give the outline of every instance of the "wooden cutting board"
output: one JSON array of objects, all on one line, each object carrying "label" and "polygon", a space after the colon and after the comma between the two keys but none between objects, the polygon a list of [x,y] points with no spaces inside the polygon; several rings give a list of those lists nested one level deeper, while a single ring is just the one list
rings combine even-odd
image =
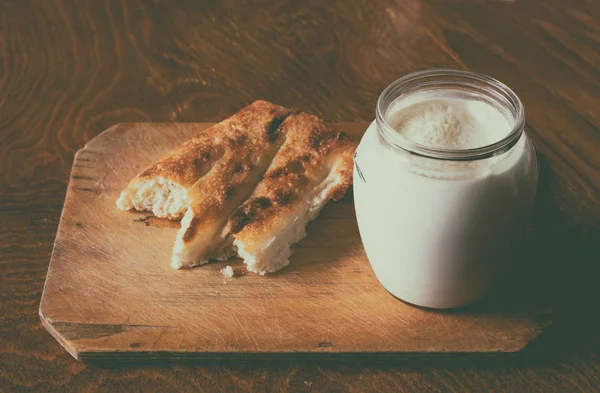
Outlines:
[{"label": "wooden cutting board", "polygon": [[[315,356],[320,357],[354,355],[392,356],[402,354],[517,352],[537,336],[551,322],[551,311],[541,303],[503,300],[516,297],[499,295],[472,307],[442,312],[416,308],[394,298],[376,280],[363,250],[355,220],[351,191],[339,202],[329,203],[308,227],[308,236],[298,244],[289,266],[278,273],[262,277],[249,273],[232,278],[225,278],[219,271],[228,264],[243,272],[243,263],[239,261],[220,262],[186,270],[173,270],[168,263],[178,224],[152,218],[148,213],[121,212],[114,205],[119,193],[137,172],[211,123],[151,124],[118,124],[103,132],[76,154],[40,307],[41,322],[75,358],[86,360],[119,359],[182,359],[262,356]],[[368,125],[363,123],[335,124],[350,133],[360,135]]]}]

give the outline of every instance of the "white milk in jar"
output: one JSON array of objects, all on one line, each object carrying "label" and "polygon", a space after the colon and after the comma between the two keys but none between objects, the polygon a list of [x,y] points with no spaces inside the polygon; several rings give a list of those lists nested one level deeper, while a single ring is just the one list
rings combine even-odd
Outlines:
[{"label": "white milk in jar", "polygon": [[528,222],[536,193],[538,172],[535,152],[524,131],[525,117],[521,102],[509,88],[496,80],[483,75],[453,70],[431,70],[408,75],[389,86],[379,98],[375,120],[367,130],[355,154],[354,183],[355,208],[361,236],[368,258],[379,280],[386,289],[398,298],[416,305],[435,308],[450,308],[465,305],[479,299],[490,286]]}]

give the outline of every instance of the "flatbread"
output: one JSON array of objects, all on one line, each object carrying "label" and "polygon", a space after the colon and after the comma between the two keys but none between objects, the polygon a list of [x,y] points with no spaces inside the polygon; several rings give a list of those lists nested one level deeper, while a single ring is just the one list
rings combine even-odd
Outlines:
[{"label": "flatbread", "polygon": [[310,220],[314,219],[322,207],[331,199],[338,200],[344,195],[352,182],[353,157],[358,141],[335,129],[329,128],[316,116],[300,113],[288,117],[281,126],[281,132],[286,135],[286,140],[270,165],[268,170],[252,194],[232,215],[228,221],[227,232],[229,236],[234,238],[233,244],[239,256],[244,259],[248,270],[261,274],[275,272],[288,264],[292,251],[290,246],[306,236],[305,227]]},{"label": "flatbread", "polygon": [[247,112],[240,127],[234,128],[223,136],[220,142],[225,148],[223,155],[206,175],[199,179],[188,191],[189,206],[182,220],[172,254],[172,266],[176,268],[187,267],[206,263],[210,259],[226,259],[234,255],[231,245],[223,231],[229,217],[248,197],[262,178],[273,158],[285,140],[285,135],[279,126],[283,120],[292,111],[265,103],[260,105],[262,111]]},{"label": "flatbread", "polygon": [[160,160],[141,171],[128,185],[122,193],[116,203],[118,208],[125,210],[133,209],[143,211],[152,211],[155,216],[176,219],[181,218],[188,208],[189,202],[188,192],[197,181],[209,173],[217,163],[226,158],[226,152],[231,148],[240,150],[244,146],[237,144],[244,135],[253,130],[262,130],[268,133],[276,129],[291,111],[280,106],[264,101],[256,101],[232,116],[208,129],[171,151]]},{"label": "flatbread", "polygon": [[359,141],[335,129],[329,128],[315,116],[297,112],[263,101],[256,101],[233,116],[216,125],[170,152],[158,162],[148,167],[132,180],[116,202],[120,209],[151,210],[156,216],[175,219],[183,216],[172,254],[172,266],[177,269],[206,263],[211,259],[225,259],[238,255],[243,258],[248,270],[261,274],[275,272],[288,264],[292,251],[290,246],[306,236],[305,227],[329,200],[337,200],[343,196],[352,182],[352,155]]}]

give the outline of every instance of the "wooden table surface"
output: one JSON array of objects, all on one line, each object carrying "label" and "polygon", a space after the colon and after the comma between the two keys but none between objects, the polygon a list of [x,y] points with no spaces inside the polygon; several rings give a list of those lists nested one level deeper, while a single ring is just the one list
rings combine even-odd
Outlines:
[{"label": "wooden table surface", "polygon": [[[0,391],[303,391],[318,392],[353,391],[500,391],[587,392],[600,390],[600,338],[598,277],[600,270],[600,2],[593,0],[402,0],[285,2],[281,1],[4,1],[0,1]],[[373,119],[376,97],[389,82],[410,72],[435,67],[469,69],[489,74],[512,86],[526,106],[529,133],[538,148],[542,167],[540,193],[533,219],[537,243],[533,258],[540,268],[537,283],[549,289],[556,312],[555,324],[519,357],[457,360],[417,360],[386,362],[349,361],[217,363],[112,367],[92,366],[76,361],[40,326],[38,306],[75,151],[104,129],[118,122],[216,121],[259,98],[312,112],[329,121],[361,121]]]}]

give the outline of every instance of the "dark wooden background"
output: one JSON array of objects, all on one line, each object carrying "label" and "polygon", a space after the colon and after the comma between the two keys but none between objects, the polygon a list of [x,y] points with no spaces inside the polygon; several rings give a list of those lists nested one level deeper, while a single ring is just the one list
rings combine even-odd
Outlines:
[{"label": "dark wooden background", "polygon": [[[600,274],[600,2],[596,0],[512,0],[284,1],[52,1],[0,0],[0,391],[296,391],[527,391],[588,392],[600,389],[600,338],[598,278]],[[534,218],[536,245],[532,258],[540,268],[535,282],[548,284],[556,310],[556,323],[518,359],[425,360],[402,362],[283,362],[219,363],[114,367],[89,366],[72,359],[39,324],[38,307],[74,152],[102,130],[118,122],[153,121],[216,121],[258,98],[313,112],[330,121],[372,120],[377,96],[389,82],[410,72],[433,67],[463,68],[491,74],[514,88],[525,104],[530,134],[540,153],[542,172],[539,197]]]}]

